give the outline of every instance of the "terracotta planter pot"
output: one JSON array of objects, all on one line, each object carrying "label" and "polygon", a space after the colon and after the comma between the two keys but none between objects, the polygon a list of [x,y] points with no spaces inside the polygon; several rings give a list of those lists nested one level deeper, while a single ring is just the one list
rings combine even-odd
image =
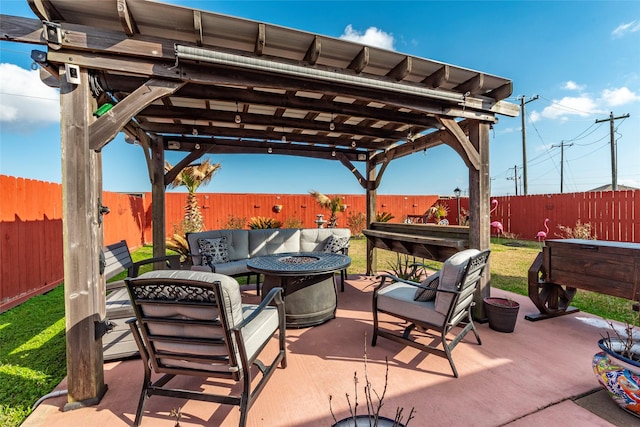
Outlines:
[{"label": "terracotta planter pot", "polygon": [[[600,384],[608,393],[613,400],[623,409],[635,416],[640,417],[640,362],[623,357],[618,351],[623,346],[619,341],[613,338],[611,348],[608,348],[603,338],[597,343],[603,351],[594,355],[592,364],[593,370]],[[640,354],[640,342],[634,345],[633,353]]]},{"label": "terracotta planter pot", "polygon": [[517,302],[505,298],[487,297],[483,299],[485,311],[490,327],[495,330],[501,332],[510,333],[514,331],[520,306]]}]

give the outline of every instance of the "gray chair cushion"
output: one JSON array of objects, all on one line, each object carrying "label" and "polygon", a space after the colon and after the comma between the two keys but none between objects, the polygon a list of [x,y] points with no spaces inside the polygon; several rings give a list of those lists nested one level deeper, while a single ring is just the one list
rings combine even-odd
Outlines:
[{"label": "gray chair cushion", "polygon": [[400,282],[397,282],[383,288],[378,294],[377,306],[379,310],[387,311],[391,313],[400,313],[408,318],[422,321],[430,324],[442,326],[446,316],[434,310],[435,301],[415,301],[414,298],[416,287],[411,285]]},{"label": "gray chair cushion", "polygon": [[[446,260],[440,272],[439,289],[443,289],[453,291],[457,290],[457,287],[464,273],[469,258],[479,253],[478,249],[468,249],[457,253]],[[438,292],[435,301],[435,310],[442,315],[446,316],[452,301],[455,295],[444,292]]]}]

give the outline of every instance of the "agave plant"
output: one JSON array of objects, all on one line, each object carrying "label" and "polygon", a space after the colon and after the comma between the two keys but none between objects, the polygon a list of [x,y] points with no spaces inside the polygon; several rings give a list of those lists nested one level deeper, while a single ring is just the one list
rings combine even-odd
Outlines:
[{"label": "agave plant", "polygon": [[173,250],[179,254],[181,263],[183,263],[189,260],[190,253],[188,243],[185,237],[181,235],[176,233],[171,238],[166,240],[166,245],[167,249]]},{"label": "agave plant", "polygon": [[392,213],[386,212],[378,212],[376,215],[376,222],[388,222],[396,217],[391,214]]},{"label": "agave plant", "polygon": [[281,222],[272,218],[266,217],[251,217],[250,222],[249,220],[248,227],[251,229],[266,229],[281,228],[282,224]]},{"label": "agave plant", "polygon": [[330,217],[327,224],[327,228],[335,228],[337,225],[337,216],[342,210],[342,200],[340,196],[335,196],[331,198],[315,190],[311,190],[309,193],[313,196],[321,207],[325,208],[330,210]]}]

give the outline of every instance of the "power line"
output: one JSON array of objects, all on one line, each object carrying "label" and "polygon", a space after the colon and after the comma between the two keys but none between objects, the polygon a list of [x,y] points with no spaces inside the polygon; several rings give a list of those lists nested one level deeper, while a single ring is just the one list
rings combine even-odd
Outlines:
[{"label": "power line", "polygon": [[565,146],[569,147],[574,145],[573,143],[569,144],[565,144],[563,140],[560,145],[552,145],[551,148],[558,147],[562,148],[561,149],[561,153],[560,170],[560,193],[563,193],[564,169],[564,148]]}]

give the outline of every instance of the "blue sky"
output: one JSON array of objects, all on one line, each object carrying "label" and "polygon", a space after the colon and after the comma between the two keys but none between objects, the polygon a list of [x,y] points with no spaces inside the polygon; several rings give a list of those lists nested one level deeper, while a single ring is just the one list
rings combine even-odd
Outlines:
[{"label": "blue sky", "polygon": [[[289,27],[332,37],[343,37],[512,79],[515,87],[510,102],[519,103],[518,96],[540,97],[526,105],[528,184],[529,194],[560,193],[560,145],[564,142],[564,192],[584,191],[612,182],[609,122],[594,123],[613,115],[631,117],[614,121],[617,148],[618,184],[640,187],[640,1],[496,1],[492,2],[376,1],[206,1],[170,0],[166,2]],[[37,71],[31,71],[30,50],[43,48],[0,41],[0,173],[52,182],[61,182],[58,93],[39,82]],[[351,173],[338,162],[279,156],[226,155],[209,157],[223,166],[211,183],[200,191],[219,192],[305,193],[313,189],[329,194],[364,194]],[[378,194],[433,194],[450,195],[455,187],[468,191],[468,172],[461,159],[449,148],[444,146],[391,162],[383,178]],[[502,117],[491,133],[490,158],[493,195],[515,194],[514,166],[521,185],[523,156],[522,149],[521,118]],[[142,149],[125,143],[121,134],[103,150],[104,189],[125,192],[151,191]],[[1,0],[0,10],[3,14],[34,17],[25,0]],[[179,157],[167,157],[174,164]]]}]

